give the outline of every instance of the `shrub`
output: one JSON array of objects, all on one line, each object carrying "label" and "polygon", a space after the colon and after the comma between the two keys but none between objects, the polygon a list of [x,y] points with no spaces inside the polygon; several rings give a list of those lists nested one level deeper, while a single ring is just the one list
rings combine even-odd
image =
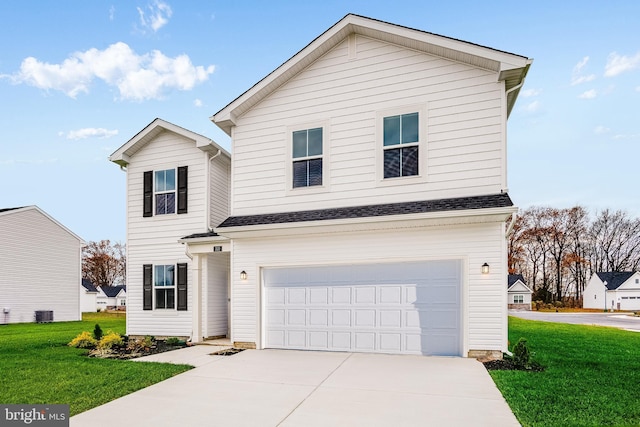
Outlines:
[{"label": "shrub", "polygon": [[165,344],[168,346],[185,346],[185,341],[178,339],[180,338],[174,337],[170,337],[165,340]]},{"label": "shrub", "polygon": [[555,307],[558,308],[562,308],[564,305],[562,301],[555,301],[554,304]]},{"label": "shrub", "polygon": [[94,328],[93,335],[93,336],[96,341],[100,341],[103,335],[103,332],[99,324],[96,324]]},{"label": "shrub", "polygon": [[77,336],[70,342],[68,344],[69,346],[77,348],[85,348],[83,349],[92,348],[96,348],[97,342],[93,337],[88,331],[84,331]]},{"label": "shrub", "polygon": [[516,344],[513,349],[513,360],[515,365],[520,368],[528,368],[530,365],[530,359],[531,355],[525,338],[520,338]]},{"label": "shrub", "polygon": [[101,340],[98,343],[98,348],[102,350],[109,350],[114,347],[118,347],[124,344],[122,337],[118,334],[114,332],[108,332],[107,335],[103,336]]}]

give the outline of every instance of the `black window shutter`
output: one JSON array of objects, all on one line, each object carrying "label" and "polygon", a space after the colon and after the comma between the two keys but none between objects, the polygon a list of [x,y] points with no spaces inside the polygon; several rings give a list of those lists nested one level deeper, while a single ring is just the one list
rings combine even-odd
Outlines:
[{"label": "black window shutter", "polygon": [[177,310],[183,311],[187,310],[187,263],[179,263],[177,266]]},{"label": "black window shutter", "polygon": [[153,214],[153,171],[144,172],[144,179],[143,190],[144,194],[143,203],[143,217],[151,217]]},{"label": "black window shutter", "polygon": [[187,198],[188,166],[183,166],[178,168],[177,196],[178,200],[177,207],[177,214],[182,214],[187,213]]},{"label": "black window shutter", "polygon": [[143,267],[143,310],[152,310],[153,305],[152,302],[152,264],[144,264]]}]

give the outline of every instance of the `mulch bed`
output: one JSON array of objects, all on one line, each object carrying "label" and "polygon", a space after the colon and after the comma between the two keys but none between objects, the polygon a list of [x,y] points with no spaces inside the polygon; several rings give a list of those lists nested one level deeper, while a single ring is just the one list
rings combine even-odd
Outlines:
[{"label": "mulch bed", "polygon": [[186,345],[168,345],[162,340],[156,340],[154,344],[148,347],[139,347],[133,348],[125,346],[114,348],[106,352],[96,349],[89,352],[88,356],[91,357],[106,358],[123,360],[127,360],[179,349],[186,347]]},{"label": "mulch bed", "polygon": [[520,365],[516,365],[512,359],[505,359],[499,360],[492,360],[483,362],[483,364],[487,370],[517,370],[524,371],[541,372],[545,370],[545,368],[535,362],[526,367]]}]

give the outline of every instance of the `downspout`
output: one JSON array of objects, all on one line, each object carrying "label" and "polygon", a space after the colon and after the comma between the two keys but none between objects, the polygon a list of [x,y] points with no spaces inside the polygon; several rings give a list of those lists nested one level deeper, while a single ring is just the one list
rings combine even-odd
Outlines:
[{"label": "downspout", "polygon": [[511,217],[511,220],[506,230],[505,237],[509,237],[513,231],[513,228],[515,224],[517,217],[517,212],[514,212]]}]

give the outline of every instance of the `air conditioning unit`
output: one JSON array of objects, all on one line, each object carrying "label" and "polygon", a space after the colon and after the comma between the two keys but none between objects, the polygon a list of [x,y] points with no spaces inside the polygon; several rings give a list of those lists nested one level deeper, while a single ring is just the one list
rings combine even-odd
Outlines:
[{"label": "air conditioning unit", "polygon": [[53,311],[41,310],[37,310],[39,311],[35,311],[35,319],[37,323],[53,322]]}]

